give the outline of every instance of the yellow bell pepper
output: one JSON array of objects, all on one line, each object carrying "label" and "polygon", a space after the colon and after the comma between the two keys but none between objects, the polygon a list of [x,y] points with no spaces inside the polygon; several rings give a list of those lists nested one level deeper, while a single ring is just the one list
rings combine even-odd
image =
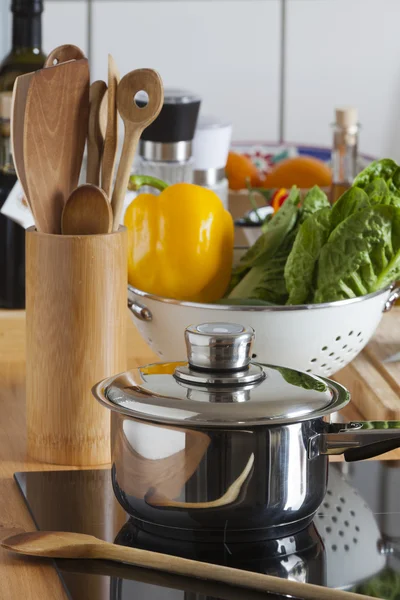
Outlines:
[{"label": "yellow bell pepper", "polygon": [[131,203],[126,210],[124,222],[129,234],[128,277],[129,283],[139,289],[159,296],[194,302],[212,302],[221,298],[225,292],[229,282],[232,268],[234,228],[232,218],[229,212],[225,210],[220,199],[213,191],[193,184],[179,183],[170,186],[154,178],[145,176],[131,176],[128,189],[138,189],[144,185],[150,185],[163,191],[157,196],[149,193],[141,193]]}]

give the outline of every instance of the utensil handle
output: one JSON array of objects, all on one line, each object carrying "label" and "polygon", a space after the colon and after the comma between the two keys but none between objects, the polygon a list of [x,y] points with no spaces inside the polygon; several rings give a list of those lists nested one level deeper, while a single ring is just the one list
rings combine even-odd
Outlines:
[{"label": "utensil handle", "polygon": [[152,313],[148,308],[129,298],[128,299],[128,307],[131,312],[137,319],[148,322],[153,320]]},{"label": "utensil handle", "polygon": [[391,310],[395,303],[400,297],[400,286],[393,288],[385,304],[383,312],[387,312]]},{"label": "utensil handle", "polygon": [[87,146],[87,166],[86,183],[95,185],[99,187],[100,179],[101,155],[100,149],[97,143],[92,140],[88,139]]},{"label": "utensil handle", "polygon": [[[235,586],[266,592],[287,595],[308,600],[359,600],[359,595],[344,591],[324,588],[318,585],[286,580],[278,577],[246,571],[224,566],[200,562],[179,557],[107,543],[102,543],[92,547],[91,556],[93,557],[123,562],[138,566],[176,574],[224,583]],[[369,595],[363,597],[372,600]]]},{"label": "utensil handle", "polygon": [[133,161],[138,143],[143,129],[138,127],[124,120],[125,133],[123,146],[111,202],[113,211],[113,231],[118,230],[120,223],[124,202],[126,192]]}]

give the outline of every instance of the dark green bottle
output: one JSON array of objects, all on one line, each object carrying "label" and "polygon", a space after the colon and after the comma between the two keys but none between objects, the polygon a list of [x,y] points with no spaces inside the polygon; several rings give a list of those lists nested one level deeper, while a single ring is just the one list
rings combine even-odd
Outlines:
[{"label": "dark green bottle", "polygon": [[[12,161],[10,142],[10,119],[12,91],[15,79],[20,75],[42,68],[46,57],[41,50],[41,17],[43,10],[43,0],[13,0],[11,4],[11,10],[13,14],[12,31],[12,47],[11,51],[0,64],[0,209],[16,181],[16,176]],[[0,308],[20,309],[25,307],[25,232],[23,228],[0,213]]]}]

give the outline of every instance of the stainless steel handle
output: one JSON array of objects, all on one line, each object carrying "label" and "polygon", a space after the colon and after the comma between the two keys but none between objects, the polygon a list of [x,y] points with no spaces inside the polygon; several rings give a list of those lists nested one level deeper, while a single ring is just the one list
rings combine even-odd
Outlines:
[{"label": "stainless steel handle", "polygon": [[128,297],[128,307],[134,316],[140,320],[148,322],[152,320],[152,314],[150,310],[146,307]]},{"label": "stainless steel handle", "polygon": [[390,311],[394,304],[399,298],[400,300],[400,287],[395,287],[391,292],[385,304],[383,312],[387,312]]},{"label": "stainless steel handle", "polygon": [[400,421],[367,421],[365,422],[353,422],[346,424],[331,424],[327,432],[321,433],[314,436],[309,440],[308,453],[309,458],[314,458],[319,455],[344,454],[346,461],[362,460],[373,457],[394,449],[400,446]]}]

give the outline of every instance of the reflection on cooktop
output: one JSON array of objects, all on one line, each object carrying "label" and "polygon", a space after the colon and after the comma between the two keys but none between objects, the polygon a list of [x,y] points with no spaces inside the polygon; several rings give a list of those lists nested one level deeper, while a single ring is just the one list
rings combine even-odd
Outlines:
[{"label": "reflection on cooktop", "polygon": [[[113,495],[110,470],[96,470],[18,473],[15,477],[38,529],[74,531],[92,534],[107,541],[234,567],[250,571],[266,573],[280,577],[359,592],[389,600],[400,599],[400,560],[396,558],[400,535],[400,512],[398,498],[400,486],[400,464],[392,461],[370,461],[361,463],[331,465],[328,490],[324,503],[310,526],[294,536],[266,542],[231,544],[194,543],[168,539],[148,530],[145,523],[128,519]],[[102,561],[57,560],[56,565],[72,600],[223,600],[274,598],[279,597],[213,583]]]}]

